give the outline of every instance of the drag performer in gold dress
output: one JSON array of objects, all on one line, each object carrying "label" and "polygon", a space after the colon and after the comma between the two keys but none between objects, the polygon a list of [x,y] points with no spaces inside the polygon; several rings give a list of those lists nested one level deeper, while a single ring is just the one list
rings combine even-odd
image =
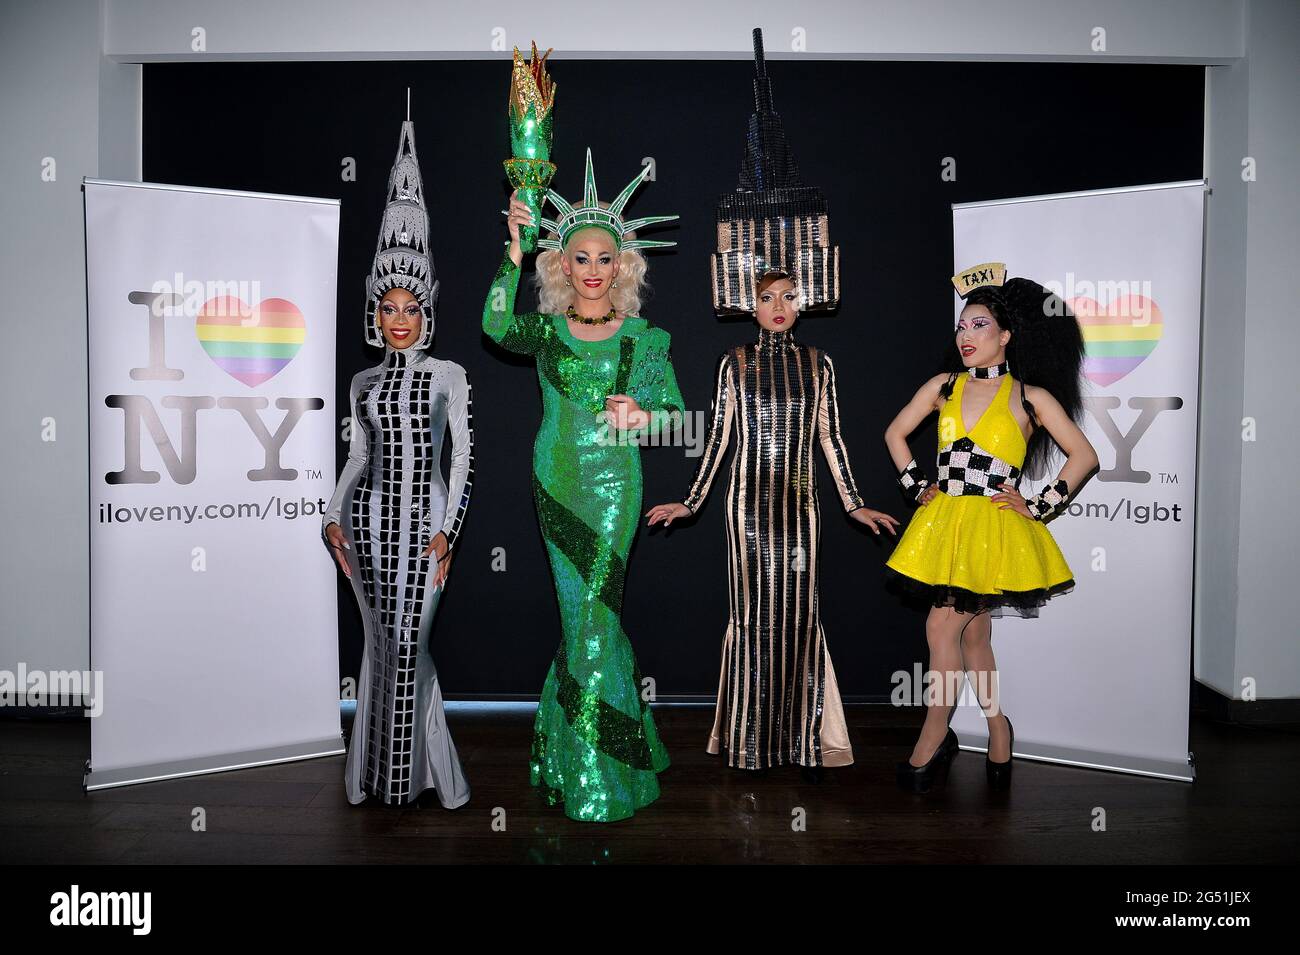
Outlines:
[{"label": "drag performer in gold dress", "polygon": [[[838,248],[830,245],[824,200],[819,190],[803,186],[787,149],[780,120],[772,107],[759,33],[755,31],[757,104],[739,189],[720,201],[719,234],[724,245],[714,259],[714,303],[719,312],[753,315],[759,327],[756,341],[726,351],[720,360],[707,441],[691,488],[682,502],[655,506],[647,515],[651,525],[693,515],[702,505],[734,434],[735,447],[726,499],[730,615],[724,637],[714,726],[706,748],[713,754],[727,753],[728,766],[754,770],[785,764],[803,765],[815,777],[823,766],[844,766],[854,760],[834,670],[819,618],[818,555],[821,536],[814,449],[820,443],[846,514],[880,534],[879,525],[894,533],[895,519],[864,506],[842,441],[834,364],[823,350],[795,340],[792,328],[802,309],[834,305],[838,298]],[[790,236],[789,242],[768,241],[765,236]]]}]

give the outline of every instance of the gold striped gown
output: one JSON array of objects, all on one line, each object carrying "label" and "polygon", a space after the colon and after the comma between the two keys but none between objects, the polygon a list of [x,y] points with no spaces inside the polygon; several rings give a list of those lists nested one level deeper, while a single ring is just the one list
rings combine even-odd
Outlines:
[{"label": "gold striped gown", "polygon": [[796,341],[791,332],[761,329],[756,341],[728,351],[720,360],[708,434],[701,459],[684,504],[694,513],[702,505],[734,434],[735,445],[725,502],[729,560],[729,618],[724,638],[714,726],[707,747],[712,754],[726,750],[729,767],[756,769],[785,764],[843,766],[853,761],[842,704],[818,614],[818,556],[820,536],[814,446],[820,442],[846,513],[863,506],[840,433],[834,367],[826,353]]}]

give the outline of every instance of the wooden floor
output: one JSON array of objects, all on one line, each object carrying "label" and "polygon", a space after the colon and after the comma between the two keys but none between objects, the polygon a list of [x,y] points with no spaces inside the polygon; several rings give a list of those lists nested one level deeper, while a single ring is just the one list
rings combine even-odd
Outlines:
[{"label": "wooden floor", "polygon": [[[90,739],[86,721],[0,721],[0,863],[414,863],[418,862],[629,863],[1294,863],[1300,856],[1300,733],[1223,725],[1197,718],[1191,728],[1199,781],[1187,784],[1019,760],[1011,793],[991,794],[985,785],[982,753],[961,752],[946,789],[923,797],[896,790],[892,768],[910,749],[918,716],[883,706],[848,709],[856,764],[831,771],[820,785],[805,784],[796,768],[775,769],[765,779],[731,769],[702,751],[713,713],[703,706],[656,709],[657,722],[675,764],[662,777],[662,798],[630,820],[606,825],[575,823],[541,801],[526,780],[531,713],[453,713],[448,717],[473,791],[470,803],[458,810],[349,806],[343,793],[341,756],[87,793],[79,788]],[[1091,830],[1094,807],[1106,809],[1107,832]],[[206,810],[206,833],[190,830],[195,807]],[[493,810],[505,810],[506,832],[492,831]],[[806,812],[806,831],[792,831],[797,809]]]}]

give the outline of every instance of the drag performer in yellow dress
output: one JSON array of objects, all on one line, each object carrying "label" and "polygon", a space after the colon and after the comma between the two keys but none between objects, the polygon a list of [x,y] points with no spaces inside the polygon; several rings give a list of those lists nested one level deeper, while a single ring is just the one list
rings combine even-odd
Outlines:
[{"label": "drag performer in yellow dress", "polygon": [[[996,789],[1009,785],[1013,728],[998,704],[990,615],[1007,612],[1033,617],[1041,604],[1075,586],[1072,573],[1044,522],[1066,508],[1069,497],[1097,465],[1097,454],[1076,423],[1082,412],[1080,373],[1083,340],[1076,320],[1061,300],[1027,278],[1006,279],[1005,265],[989,263],[960,272],[952,281],[966,302],[957,324],[950,369],[928,380],[889,426],[885,438],[903,489],[920,504],[885,568],[890,587],[921,599],[930,606],[926,627],[931,673],[942,681],[910,759],[896,768],[899,785],[922,793],[944,778],[957,749],[957,736],[948,726],[963,673],[970,677],[989,722],[988,780]],[[934,411],[938,411],[938,479],[932,483],[912,457],[906,438]],[[1027,500],[1018,490],[1022,476],[1044,474],[1053,441],[1067,458],[1053,484]]]}]

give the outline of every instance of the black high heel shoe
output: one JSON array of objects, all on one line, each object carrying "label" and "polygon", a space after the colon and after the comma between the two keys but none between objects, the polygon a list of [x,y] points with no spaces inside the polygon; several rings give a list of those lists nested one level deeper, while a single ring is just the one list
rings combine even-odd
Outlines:
[{"label": "black high heel shoe", "polygon": [[898,762],[896,770],[896,780],[900,787],[911,792],[926,793],[935,785],[942,786],[946,781],[952,760],[959,751],[959,741],[954,731],[949,727],[944,739],[926,764],[918,767],[907,761]]},{"label": "black high heel shoe", "polygon": [[986,755],[986,773],[989,786],[995,790],[1005,790],[1009,788],[1012,774],[1012,765],[1014,757],[1014,729],[1009,719],[1004,712],[1003,716],[1007,723],[1010,737],[1009,746],[1010,757],[1004,762],[994,762]]}]

